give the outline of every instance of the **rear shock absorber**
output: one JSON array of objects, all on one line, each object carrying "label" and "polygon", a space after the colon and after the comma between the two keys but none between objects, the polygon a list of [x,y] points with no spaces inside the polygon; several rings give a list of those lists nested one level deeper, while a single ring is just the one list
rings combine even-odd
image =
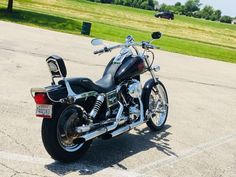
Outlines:
[{"label": "rear shock absorber", "polygon": [[95,118],[97,114],[100,109],[100,108],[103,103],[105,99],[105,94],[101,93],[103,94],[99,94],[97,97],[96,103],[95,104],[93,108],[89,114],[89,115],[93,120]]}]

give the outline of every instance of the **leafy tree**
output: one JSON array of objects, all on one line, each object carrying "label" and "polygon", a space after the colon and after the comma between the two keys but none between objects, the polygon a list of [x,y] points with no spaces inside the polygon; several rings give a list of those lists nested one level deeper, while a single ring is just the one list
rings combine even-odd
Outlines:
[{"label": "leafy tree", "polygon": [[145,1],[141,3],[140,8],[145,9],[148,7],[148,3],[149,2]]},{"label": "leafy tree", "polygon": [[202,15],[202,11],[197,11],[193,13],[193,17],[198,18],[203,18]]},{"label": "leafy tree", "polygon": [[181,14],[179,15],[184,14],[184,12],[185,6],[183,5],[179,2],[177,2],[174,6],[173,12],[176,14]]},{"label": "leafy tree", "polygon": [[229,16],[222,16],[220,20],[220,22],[225,23],[231,23],[232,22],[232,18]]},{"label": "leafy tree", "polygon": [[206,6],[200,11],[201,13],[201,17],[207,19],[205,20],[209,20],[212,19],[215,12],[212,6]]},{"label": "leafy tree", "polygon": [[161,3],[160,10],[162,12],[166,12],[171,11],[172,7],[169,5],[167,5],[163,3],[162,5]]},{"label": "leafy tree", "polygon": [[201,6],[200,0],[188,0],[185,4],[185,8],[184,13],[185,15],[192,16],[194,12],[198,11],[200,10],[200,6]]},{"label": "leafy tree", "polygon": [[220,11],[222,10],[216,10],[214,14],[215,17],[217,21],[219,21],[221,17],[222,12]]},{"label": "leafy tree", "polygon": [[141,8],[141,3],[142,5],[143,0],[138,0],[137,6],[135,7],[140,8]]},{"label": "leafy tree", "polygon": [[143,1],[140,6],[142,9],[153,10],[154,7],[153,0],[149,0],[147,1]]},{"label": "leafy tree", "polygon": [[132,4],[131,5],[132,7],[136,7],[136,6],[138,2],[138,0],[133,0]]},{"label": "leafy tree", "polygon": [[151,11],[152,10],[154,9],[154,4],[153,0],[148,0],[148,5]]},{"label": "leafy tree", "polygon": [[175,7],[179,7],[182,6],[181,2],[176,2],[175,5]]},{"label": "leafy tree", "polygon": [[112,3],[114,1],[112,0],[100,0],[102,4],[103,3]]},{"label": "leafy tree", "polygon": [[123,3],[123,5],[127,6],[131,6],[132,4],[132,0],[124,0]]},{"label": "leafy tree", "polygon": [[[149,10],[153,10],[156,2],[155,2],[152,0],[101,0],[102,2],[107,3],[112,3],[122,5],[133,7],[146,9]],[[90,0],[93,1],[95,0]]]}]

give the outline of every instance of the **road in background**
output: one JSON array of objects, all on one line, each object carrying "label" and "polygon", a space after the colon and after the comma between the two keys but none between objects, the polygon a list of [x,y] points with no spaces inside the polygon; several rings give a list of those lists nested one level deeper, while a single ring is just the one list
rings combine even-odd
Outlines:
[{"label": "road in background", "polygon": [[[221,176],[232,177],[236,175],[236,65],[228,63],[170,53],[157,50],[155,52],[157,57],[155,63],[159,63],[162,69],[159,73],[160,79],[165,85],[169,94],[170,110],[167,123],[165,129],[159,133],[150,132],[145,124],[127,134],[123,135],[111,140],[95,140],[92,146],[85,156],[79,162],[67,165],[54,162],[46,152],[41,141],[40,131],[41,125],[41,119],[34,116],[35,110],[35,104],[29,93],[31,87],[46,86],[50,83],[50,75],[44,59],[53,53],[62,56],[65,60],[69,76],[83,76],[91,78],[95,81],[101,77],[105,66],[111,58],[117,51],[99,56],[95,56],[91,53],[96,49],[90,45],[90,38],[55,32],[0,21],[0,118],[0,171],[2,177],[55,176],[76,176],[80,175],[103,176],[190,176],[201,176],[212,177]],[[143,82],[148,79],[150,75],[146,74],[142,77]]]}]

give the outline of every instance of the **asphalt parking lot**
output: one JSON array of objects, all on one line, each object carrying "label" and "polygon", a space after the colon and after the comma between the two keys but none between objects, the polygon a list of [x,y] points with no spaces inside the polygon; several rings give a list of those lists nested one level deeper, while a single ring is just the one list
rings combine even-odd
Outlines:
[{"label": "asphalt parking lot", "polygon": [[[44,30],[0,21],[0,145],[0,177],[20,177],[43,176],[47,177],[60,176],[72,177],[81,175],[102,176],[145,176],[182,177],[186,176],[203,177],[231,177],[236,176],[236,65],[228,63],[198,58],[156,50],[156,61],[161,67],[159,74],[160,79],[165,85],[169,94],[170,110],[165,129],[159,133],[150,132],[145,124],[128,133],[111,140],[95,140],[91,148],[81,160],[72,164],[61,164],[52,160],[45,150],[41,141],[41,119],[34,116],[35,110],[34,102],[29,92],[31,87],[46,86],[50,84],[50,75],[45,60],[50,54],[56,54],[64,58],[69,76],[86,76],[95,80],[100,78],[106,64],[117,51],[99,56],[93,56],[93,48],[90,43],[91,38],[77,36]],[[146,74],[142,78],[144,83],[150,76]]]}]

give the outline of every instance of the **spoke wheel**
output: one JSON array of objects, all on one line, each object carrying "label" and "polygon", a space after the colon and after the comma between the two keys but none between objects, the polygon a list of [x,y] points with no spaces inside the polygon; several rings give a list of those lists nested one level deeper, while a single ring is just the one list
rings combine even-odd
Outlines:
[{"label": "spoke wheel", "polygon": [[164,126],[165,123],[167,119],[168,113],[168,98],[166,90],[163,84],[161,82],[156,85],[153,85],[153,86],[150,90],[147,97],[148,99],[148,106],[146,110],[146,118],[148,119],[147,124],[152,130],[157,131],[161,130]]}]

